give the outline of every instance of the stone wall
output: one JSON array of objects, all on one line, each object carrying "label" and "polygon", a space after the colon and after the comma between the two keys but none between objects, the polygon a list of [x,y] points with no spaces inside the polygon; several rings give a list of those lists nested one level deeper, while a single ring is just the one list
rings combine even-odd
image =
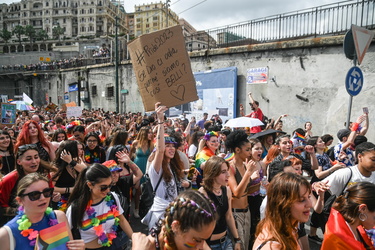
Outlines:
[{"label": "stone wall", "polygon": [[[238,103],[245,103],[246,113],[251,112],[248,104],[247,93],[251,91],[255,99],[259,101],[260,107],[267,116],[275,118],[282,114],[289,114],[283,119],[285,131],[289,132],[298,127],[302,127],[306,121],[311,121],[313,125],[312,131],[316,135],[327,133],[335,135],[338,129],[343,128],[347,116],[349,96],[345,88],[345,77],[353,62],[345,57],[342,46],[343,36],[309,39],[245,46],[214,50],[207,52],[194,52],[190,54],[193,72],[203,71],[234,66],[238,68]],[[92,86],[97,86],[97,96],[88,93],[90,100],[90,105],[83,103],[87,107],[109,110],[116,110],[115,98],[102,97],[108,86],[114,86],[115,81],[113,64],[102,67],[92,66],[86,69],[61,71],[60,75],[50,76],[50,81],[55,83],[59,81],[63,83],[62,88],[58,88],[58,84],[52,84],[53,88],[48,90],[53,102],[58,103],[58,96],[67,90],[66,84],[78,79],[79,75],[85,77],[85,82],[91,91]],[[371,125],[375,123],[374,87],[375,77],[375,47],[374,42],[370,47],[360,67],[363,71],[365,80],[361,93],[353,99],[352,122],[362,113],[362,107],[369,106],[370,114],[370,128],[368,135],[369,141],[375,141],[375,133]],[[120,90],[128,90],[128,94],[120,94],[120,111],[143,111],[143,106],[130,61],[126,61],[121,64],[119,71],[120,78],[119,82]],[[246,85],[246,73],[248,68],[269,67],[269,77],[276,79],[265,84]],[[307,101],[300,100],[296,95],[304,97]]]}]

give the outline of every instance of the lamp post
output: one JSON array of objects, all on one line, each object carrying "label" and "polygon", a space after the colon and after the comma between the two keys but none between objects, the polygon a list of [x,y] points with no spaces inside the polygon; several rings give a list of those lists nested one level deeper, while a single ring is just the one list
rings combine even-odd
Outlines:
[{"label": "lamp post", "polygon": [[119,113],[119,88],[118,69],[118,17],[116,14],[115,21],[115,95],[116,109],[116,113]]}]

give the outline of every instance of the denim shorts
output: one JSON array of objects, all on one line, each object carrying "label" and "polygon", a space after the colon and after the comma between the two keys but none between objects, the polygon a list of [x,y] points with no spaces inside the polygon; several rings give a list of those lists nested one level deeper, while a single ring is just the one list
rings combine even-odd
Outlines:
[{"label": "denim shorts", "polygon": [[228,235],[227,235],[225,239],[226,240],[221,243],[218,243],[213,245],[209,245],[212,250],[233,250],[233,247],[232,242]]}]

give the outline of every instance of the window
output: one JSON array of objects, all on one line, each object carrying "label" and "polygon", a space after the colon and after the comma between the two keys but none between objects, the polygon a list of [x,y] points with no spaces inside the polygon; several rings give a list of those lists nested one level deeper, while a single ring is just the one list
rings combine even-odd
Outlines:
[{"label": "window", "polygon": [[150,25],[148,24],[146,24],[146,28],[149,28]]},{"label": "window", "polygon": [[63,21],[63,23],[66,23],[66,18],[64,18]]},{"label": "window", "polygon": [[106,97],[114,97],[114,87],[112,86],[108,87],[107,86],[107,90],[106,93],[107,91],[106,95],[107,93]]},{"label": "window", "polygon": [[92,96],[96,96],[97,94],[97,86],[92,86],[91,91]]},{"label": "window", "polygon": [[154,21],[158,20],[158,16],[154,16],[153,19]]},{"label": "window", "polygon": [[49,2],[46,2],[46,7],[50,6],[49,5]]}]

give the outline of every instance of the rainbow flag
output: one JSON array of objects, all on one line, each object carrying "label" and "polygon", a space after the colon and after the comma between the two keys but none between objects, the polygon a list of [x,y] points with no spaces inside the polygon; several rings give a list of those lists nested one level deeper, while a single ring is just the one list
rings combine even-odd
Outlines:
[{"label": "rainbow flag", "polygon": [[63,222],[58,224],[40,231],[37,240],[35,247],[35,250],[68,250],[66,243],[70,240],[68,232],[69,228],[67,226],[66,222]]},{"label": "rainbow flag", "polygon": [[304,141],[306,140],[305,136],[302,135],[297,132],[295,132],[295,138],[299,140]]},{"label": "rainbow flag", "polygon": [[234,159],[235,153],[229,153],[223,158],[227,161],[230,161]]},{"label": "rainbow flag", "polygon": [[[363,244],[355,239],[351,230],[345,221],[344,217],[335,209],[331,208],[330,216],[326,225],[326,229],[323,242],[321,248],[323,250],[339,249],[352,250],[364,250],[366,249]],[[369,238],[366,234],[361,226],[358,227],[359,232],[366,243],[370,247],[367,249],[374,249]]]}]

